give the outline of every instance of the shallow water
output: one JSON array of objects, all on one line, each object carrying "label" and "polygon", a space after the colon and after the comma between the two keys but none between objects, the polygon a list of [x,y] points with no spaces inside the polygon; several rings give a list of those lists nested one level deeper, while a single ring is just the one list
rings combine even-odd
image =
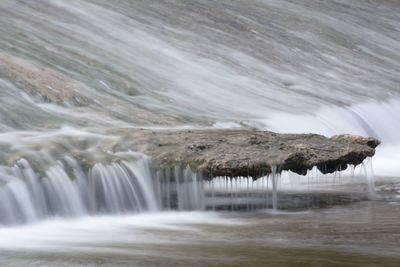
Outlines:
[{"label": "shallow water", "polygon": [[[39,141],[45,135],[48,141],[64,138],[65,147],[75,146],[78,137],[92,140],[88,133],[107,133],[107,129],[115,129],[113,134],[118,135],[119,128],[189,128],[250,126],[258,129],[285,132],[313,132],[328,135],[349,133],[374,136],[382,140],[383,144],[377,155],[376,172],[382,175],[400,176],[395,163],[400,160],[392,148],[398,151],[400,141],[396,132],[400,129],[399,110],[400,91],[398,74],[400,70],[399,2],[392,0],[379,1],[375,0],[327,1],[316,3],[312,0],[298,1],[254,0],[214,1],[204,0],[186,1],[176,0],[166,1],[120,0],[111,2],[102,0],[53,0],[26,1],[3,0],[0,4],[0,130],[0,146],[18,144],[18,154],[35,147],[47,145]],[[27,144],[19,138],[22,131],[30,131],[30,135],[39,139]],[[64,126],[75,128],[74,139],[66,141]]]},{"label": "shallow water", "polygon": [[[254,212],[165,212],[98,217],[102,213],[117,214],[135,211],[159,211],[164,200],[147,182],[151,181],[150,169],[139,170],[110,164],[110,159],[128,161],[131,166],[138,158],[137,153],[126,150],[123,132],[141,127],[153,129],[232,128],[244,127],[281,132],[313,132],[329,136],[346,133],[374,136],[382,141],[370,169],[380,176],[399,177],[400,83],[400,6],[398,0],[348,0],[316,1],[270,0],[194,1],[102,0],[1,0],[0,5],[0,201],[0,222],[9,226],[0,228],[0,266],[298,266],[400,266],[400,215],[398,178],[378,181],[373,200],[350,204],[339,197],[339,201],[332,201],[330,194],[323,208],[304,211],[304,207],[321,207],[307,202],[318,189],[305,183],[296,188],[297,192],[280,193],[278,207],[293,203],[296,197],[306,199],[301,212],[273,212],[266,210]],[[176,206],[204,208],[203,198],[196,198],[197,186],[180,194],[176,186]],[[371,170],[358,176],[369,181],[369,190],[373,191]],[[336,178],[328,185],[333,192],[337,189]],[[249,201],[247,194],[237,201]],[[223,196],[231,204],[230,193]],[[340,202],[346,205],[331,207]],[[89,161],[93,168],[86,168]]]},{"label": "shallow water", "polygon": [[398,266],[400,262],[400,203],[393,204],[377,201],[366,201],[349,205],[299,212],[277,212],[262,210],[253,213],[195,212],[169,212],[118,217],[95,217],[69,221],[63,220],[52,220],[29,226],[0,229],[0,266],[190,266],[383,266]]}]

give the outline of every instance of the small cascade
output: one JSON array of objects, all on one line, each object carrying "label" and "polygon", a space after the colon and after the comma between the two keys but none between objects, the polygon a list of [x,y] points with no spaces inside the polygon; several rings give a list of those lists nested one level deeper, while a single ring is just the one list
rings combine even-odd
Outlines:
[{"label": "small cascade", "polygon": [[[269,208],[278,209],[278,195],[280,175],[276,171],[275,167],[272,174],[267,176],[256,179],[249,177],[216,177],[209,181],[204,181],[204,189],[206,196],[206,208],[214,210],[246,211]],[[270,184],[273,184],[272,188],[268,188]]]},{"label": "small cascade", "polygon": [[270,175],[256,179],[249,177],[216,177],[210,180],[204,180],[201,174],[194,172],[187,166],[177,166],[156,171],[152,167],[151,162],[147,157],[134,154],[136,158],[123,159],[109,164],[98,163],[88,166],[71,157],[66,157],[46,168],[33,167],[27,160],[21,159],[12,167],[0,166],[0,225],[10,225],[30,223],[52,217],[75,217],[102,214],[121,214],[170,210],[186,211],[197,210],[251,211],[258,209],[302,209],[337,204],[374,197],[374,183],[371,160],[367,160],[357,168],[351,167],[344,174],[323,175],[315,168],[304,177],[290,172],[278,172],[277,167],[273,167]]},{"label": "small cascade", "polygon": [[14,167],[0,167],[0,224],[9,225],[33,222],[50,217],[76,217],[85,215],[104,214],[122,214],[130,212],[159,211],[161,207],[150,172],[150,166],[148,160],[144,158],[133,162],[123,162],[106,165],[98,163],[85,172],[82,167],[75,159],[67,157],[43,172],[35,171],[25,159],[20,159]]},{"label": "small cascade", "polygon": [[309,171],[305,177],[289,171],[278,172],[277,167],[272,167],[272,173],[267,176],[256,179],[249,177],[216,177],[210,181],[205,181],[204,189],[206,194],[206,208],[214,210],[239,211],[249,211],[257,209],[304,209],[348,203],[366,199],[370,199],[374,197],[374,179],[372,168],[371,159],[367,159],[364,163],[356,167],[352,166],[348,166],[347,170],[338,170],[336,173],[324,175],[316,167]]},{"label": "small cascade", "polygon": [[272,172],[271,177],[272,175],[272,189],[273,187],[272,196],[272,205],[274,210],[277,210],[278,206],[278,196],[277,192],[278,188],[278,180],[279,180],[277,176],[277,168],[276,166],[272,166],[271,170]]},{"label": "small cascade", "polygon": [[376,197],[375,193],[375,179],[373,169],[372,160],[371,158],[367,158],[362,164],[362,168],[364,172],[364,175],[362,175],[366,178],[366,182],[368,186],[368,188],[367,188],[370,198],[373,199]]},{"label": "small cascade", "polygon": [[206,208],[205,201],[205,195],[203,185],[203,179],[201,175],[193,172],[189,167],[184,168],[176,166],[171,169],[166,169],[157,172],[156,178],[161,198],[162,207],[167,210],[176,209],[180,211],[189,210],[203,210]]}]

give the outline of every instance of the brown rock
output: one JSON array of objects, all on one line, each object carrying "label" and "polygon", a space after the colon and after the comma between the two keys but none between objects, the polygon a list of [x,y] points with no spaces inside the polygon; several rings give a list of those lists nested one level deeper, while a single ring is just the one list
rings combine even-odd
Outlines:
[{"label": "brown rock", "polygon": [[363,162],[365,158],[375,155],[375,148],[380,142],[373,138],[348,135],[337,136],[330,138],[314,134],[278,134],[271,132],[244,130],[225,130],[155,131],[139,130],[128,134],[126,138],[137,141],[130,146],[150,156],[154,162],[156,168],[168,168],[178,165],[188,165],[195,171],[202,172],[206,177],[223,176],[245,176],[260,177],[270,173],[273,166],[277,167],[277,171],[289,170],[304,175],[316,165],[324,174],[346,169],[348,164],[358,165]]}]

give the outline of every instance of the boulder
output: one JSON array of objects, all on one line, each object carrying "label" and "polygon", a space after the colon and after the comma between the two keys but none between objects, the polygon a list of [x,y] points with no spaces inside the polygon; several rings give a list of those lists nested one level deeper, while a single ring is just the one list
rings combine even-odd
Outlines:
[{"label": "boulder", "polygon": [[193,171],[201,172],[207,178],[218,176],[251,176],[255,178],[264,176],[276,169],[277,172],[288,170],[304,175],[315,166],[323,173],[330,173],[346,169],[348,165],[359,165],[368,157],[374,156],[376,147],[381,143],[375,138],[350,135],[342,135],[329,138],[321,135],[313,134],[281,134],[265,131],[243,130],[223,130],[210,129],[206,130],[134,130],[124,138],[136,141],[130,144],[133,148],[146,154],[151,157],[156,169],[171,168],[177,165],[189,165]]}]

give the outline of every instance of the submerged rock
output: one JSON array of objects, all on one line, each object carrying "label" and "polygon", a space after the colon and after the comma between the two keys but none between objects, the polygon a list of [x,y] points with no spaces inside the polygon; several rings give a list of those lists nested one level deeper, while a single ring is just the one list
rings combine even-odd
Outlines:
[{"label": "submerged rock", "polygon": [[83,92],[87,90],[83,84],[73,79],[54,69],[39,65],[30,60],[11,55],[10,54],[0,53],[0,76],[7,79],[26,92],[30,95],[40,99],[45,102],[54,103],[65,105],[69,105],[84,106],[91,102],[90,98]]},{"label": "submerged rock", "polygon": [[[375,148],[381,143],[374,138],[349,135],[342,135],[329,138],[324,136],[313,134],[279,134],[271,132],[242,129],[164,130],[127,129],[116,128],[105,132],[104,135],[90,133],[58,133],[51,136],[21,136],[18,146],[12,146],[6,141],[0,141],[0,163],[10,167],[17,164],[19,159],[26,159],[37,172],[44,172],[50,167],[66,157],[71,157],[81,162],[84,167],[89,169],[97,163],[110,164],[126,160],[131,161],[144,154],[149,156],[156,170],[172,169],[177,166],[182,167],[189,166],[193,172],[202,173],[206,179],[218,176],[250,176],[254,178],[262,177],[274,171],[278,172],[289,170],[304,175],[315,166],[323,173],[330,173],[346,169],[349,164],[356,165],[360,164],[368,157],[372,157],[375,153]],[[47,156],[43,157],[37,157],[38,153]]]},{"label": "submerged rock", "polygon": [[251,176],[256,178],[271,173],[274,167],[279,172],[286,170],[290,170],[296,173],[304,175],[315,166],[323,173],[330,173],[346,169],[348,164],[359,165],[368,157],[372,157],[375,153],[375,148],[381,143],[374,138],[349,135],[335,136],[331,138],[314,134],[279,134],[271,132],[246,130],[167,130],[163,131],[137,130],[125,137],[135,141],[134,147],[152,158],[156,168],[170,168],[177,165],[189,165],[193,171],[201,172],[207,178],[218,176]]}]

